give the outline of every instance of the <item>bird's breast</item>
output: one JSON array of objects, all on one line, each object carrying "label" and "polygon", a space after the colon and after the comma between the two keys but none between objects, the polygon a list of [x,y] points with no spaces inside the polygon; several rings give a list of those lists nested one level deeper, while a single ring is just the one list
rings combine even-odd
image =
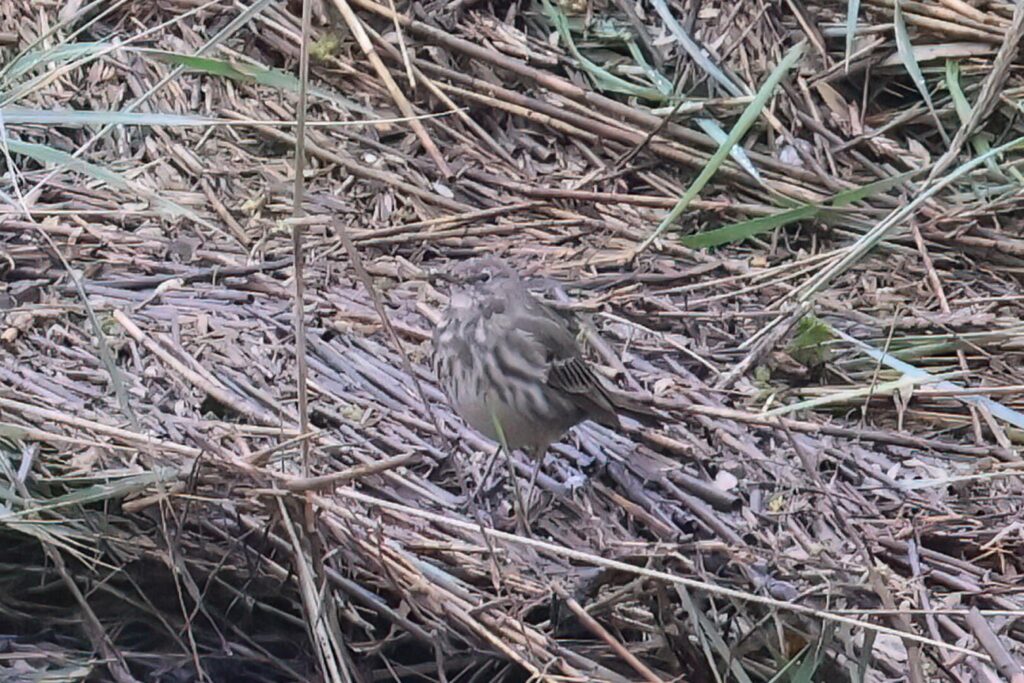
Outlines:
[{"label": "bird's breast", "polygon": [[536,337],[516,324],[518,318],[507,309],[475,307],[451,311],[435,332],[435,366],[438,377],[455,411],[473,428],[491,440],[500,441],[495,422],[499,424],[509,448],[528,447],[543,449],[586,416],[576,403],[549,385],[546,379],[548,369],[543,346]]}]

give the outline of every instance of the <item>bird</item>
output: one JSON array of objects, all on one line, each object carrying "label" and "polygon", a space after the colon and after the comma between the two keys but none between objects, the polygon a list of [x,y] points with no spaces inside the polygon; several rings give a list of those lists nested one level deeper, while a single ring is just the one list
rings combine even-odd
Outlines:
[{"label": "bird", "polygon": [[581,353],[570,317],[536,298],[516,271],[499,258],[485,256],[459,262],[445,278],[453,284],[453,291],[433,335],[433,370],[452,408],[468,425],[486,437],[513,450],[521,449],[536,460],[530,487],[531,493],[543,458],[548,448],[570,429],[588,419],[614,429],[620,428],[617,405]]}]

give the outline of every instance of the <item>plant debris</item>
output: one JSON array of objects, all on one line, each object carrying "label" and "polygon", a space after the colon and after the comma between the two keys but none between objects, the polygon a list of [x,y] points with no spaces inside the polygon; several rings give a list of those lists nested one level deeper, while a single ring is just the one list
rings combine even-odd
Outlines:
[{"label": "plant debris", "polygon": [[[746,681],[795,680],[1024,681],[1024,190],[1024,4],[999,0],[828,4],[676,1],[400,2],[313,0],[305,37],[301,3],[150,2],[0,3],[0,164],[0,678],[5,680],[324,681]],[[588,422],[552,448],[539,477],[530,535],[516,533],[508,469],[483,472],[494,447],[451,414],[428,366],[431,332],[448,291],[432,274],[480,252],[502,256],[582,318],[588,356],[616,389],[671,416],[659,429],[626,420],[621,433]],[[301,226],[309,432],[297,402],[293,230]],[[293,206],[298,93],[307,95],[303,204]],[[516,486],[525,487],[533,464],[515,452]],[[302,39],[310,45],[308,88],[298,74]]]}]

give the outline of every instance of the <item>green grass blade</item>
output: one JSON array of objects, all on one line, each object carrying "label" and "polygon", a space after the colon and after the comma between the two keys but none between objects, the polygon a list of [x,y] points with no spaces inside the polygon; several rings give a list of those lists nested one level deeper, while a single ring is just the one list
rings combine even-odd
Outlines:
[{"label": "green grass blade", "polygon": [[817,205],[808,204],[797,208],[783,211],[776,214],[754,218],[709,231],[684,237],[679,241],[686,247],[696,249],[714,247],[743,240],[775,229],[789,224],[815,217],[821,211]]},{"label": "green grass blade", "polygon": [[720,85],[733,97],[738,97],[748,94],[745,89],[738,86],[724,72],[718,65],[711,61],[706,50],[696,43],[674,17],[665,0],[652,0],[654,6],[662,20],[684,50],[697,66],[701,68],[709,77]]},{"label": "green grass blade", "polygon": [[[734,145],[729,152],[734,161],[758,182],[762,182],[762,177],[755,167],[744,149],[740,146]],[[696,122],[706,134],[719,144],[724,143],[728,136],[715,119],[701,118],[697,118]]]},{"label": "green grass blade", "polygon": [[0,113],[6,124],[19,124],[54,125],[66,127],[101,125],[176,126],[206,126],[216,124],[215,120],[204,117],[185,115],[160,113],[74,110],[45,110],[17,107],[0,108]]},{"label": "green grass blade", "polygon": [[913,51],[913,47],[908,34],[901,7],[902,0],[896,0],[894,6],[894,29],[898,53],[915,86],[921,95],[935,122],[937,128],[947,147],[951,142],[938,117],[925,80]]},{"label": "green grass blade", "polygon": [[[166,51],[154,50],[142,50],[154,58],[189,70],[242,82],[258,84],[295,93],[299,92],[299,79],[287,72],[280,70],[206,57],[201,57]],[[321,98],[334,102],[345,109],[363,114],[370,117],[377,117],[376,112],[354,101],[326,89],[310,86],[308,92]]]},{"label": "green grass blade", "polygon": [[4,73],[2,82],[5,86],[41,66],[49,64],[62,64],[95,54],[110,48],[110,44],[105,42],[85,42],[81,43],[61,44],[48,49],[28,51],[9,65]]},{"label": "green grass blade", "polygon": [[119,500],[142,491],[157,483],[164,483],[177,480],[179,476],[178,468],[158,467],[156,469],[143,473],[112,480],[107,483],[93,485],[81,488],[60,496],[44,500],[37,499],[35,505],[24,512],[52,511],[69,506],[86,505],[102,501]]},{"label": "green grass blade", "polygon": [[[889,353],[880,351],[861,341],[843,332],[833,328],[833,333],[873,359],[916,380],[930,380],[934,378],[941,378],[934,386],[938,389],[953,391],[964,388],[951,382],[941,380],[942,375],[933,375],[927,371],[900,360]],[[963,402],[983,406],[994,416],[1020,429],[1024,429],[1024,414],[1023,414],[985,396],[959,394],[954,397]]]},{"label": "green grass blade", "polygon": [[791,683],[815,683],[823,678],[818,670],[825,659],[825,653],[829,651],[834,639],[836,625],[823,625],[822,632],[812,651],[809,646],[797,670],[790,679]]},{"label": "green grass blade", "polygon": [[956,180],[984,164],[987,159],[1024,146],[1024,135],[991,150],[987,153],[961,165],[941,179],[937,179],[917,193],[913,200],[895,209],[884,219],[847,249],[840,259],[811,278],[801,289],[797,297],[797,302],[804,303],[810,300],[833,280],[862,258],[882,240],[889,232],[909,218],[919,207],[933,196]]},{"label": "green grass blade", "polygon": [[546,14],[558,32],[566,47],[580,65],[594,80],[596,85],[604,90],[642,98],[657,102],[662,102],[667,98],[655,88],[639,86],[618,77],[604,69],[582,55],[573,41],[566,16],[556,5],[547,0],[542,0],[542,5]]},{"label": "green grass blade", "polygon": [[794,360],[807,366],[812,367],[820,365],[830,358],[829,344],[834,340],[829,326],[812,314],[807,314],[799,320],[796,326],[795,335],[789,344],[787,350]]},{"label": "green grass blade", "polygon": [[[681,586],[676,588],[681,604],[689,614],[706,659],[710,667],[716,667],[715,653],[721,662],[727,663],[735,681],[739,683],[752,683],[751,679],[743,667],[741,661],[734,655],[732,650],[722,636],[714,620],[707,615],[704,609],[697,605],[693,599],[690,591]],[[715,669],[715,676],[718,681],[724,680]]]},{"label": "green grass blade", "polygon": [[656,229],[637,249],[636,253],[642,252],[679,218],[693,200],[714,175],[725,160],[733,146],[743,137],[760,115],[778,84],[794,65],[802,54],[807,41],[802,41],[793,47],[771,73],[732,129],[727,137],[674,207],[665,217]]},{"label": "green grass blade", "polygon": [[182,216],[198,219],[190,210],[175,203],[162,198],[154,193],[131,182],[120,175],[101,166],[83,160],[65,152],[43,145],[8,139],[4,142],[11,152],[24,155],[42,163],[59,165],[104,182],[112,186],[135,194],[149,201],[166,215],[173,217]]},{"label": "green grass blade", "polygon": [[877,638],[877,632],[867,629],[864,633],[864,641],[857,662],[857,666],[858,678],[854,680],[864,680],[873,658],[873,651],[875,642]]},{"label": "green grass blade", "polygon": [[857,202],[886,191],[901,184],[918,172],[914,171],[901,174],[838,193],[822,205],[805,204],[768,216],[764,216],[735,223],[702,233],[683,237],[680,241],[684,246],[695,249],[713,247],[746,239],[800,221],[818,217],[834,217],[837,213],[835,209]]},{"label": "green grass blade", "polygon": [[784,681],[788,681],[792,682],[795,675],[793,671],[799,663],[805,661],[810,651],[810,644],[806,644],[775,673],[772,678],[768,679],[767,683],[781,683]]},{"label": "green grass blade", "polygon": [[634,60],[644,71],[647,76],[664,98],[669,99],[673,92],[673,83],[654,67],[648,63],[639,46],[635,40],[629,39],[626,43],[630,53]]},{"label": "green grass blade", "polygon": [[950,59],[946,60],[945,69],[945,74],[946,84],[954,104],[955,110],[962,125],[966,121],[970,118],[972,109],[966,98],[959,84],[959,76],[960,70],[958,61]]},{"label": "green grass blade", "polygon": [[845,54],[844,59],[846,63],[846,68],[849,69],[849,61],[853,52],[857,22],[859,11],[859,0],[848,0],[847,13],[845,31]]},{"label": "green grass blade", "polygon": [[921,171],[910,171],[886,178],[861,186],[840,192],[835,195],[827,202],[827,206],[836,207],[845,206],[868,198],[887,191],[902,184]]},{"label": "green grass blade", "polygon": [[923,376],[909,376],[905,375],[896,380],[845,390],[837,391],[828,395],[813,398],[782,406],[763,413],[767,417],[772,417],[784,415],[800,411],[811,410],[834,404],[845,404],[855,399],[859,399],[869,396],[886,396],[906,388],[942,382],[961,373],[955,372]]},{"label": "green grass blade", "polygon": [[[945,81],[953,101],[955,110],[962,126],[971,118],[972,109],[960,85],[960,70],[958,61],[950,59],[945,63]],[[970,141],[976,155],[985,155],[990,149],[989,140],[982,134],[971,135]],[[1004,174],[993,157],[986,160],[986,167],[998,177],[1005,178]],[[1024,183],[1024,176],[1016,168],[1011,166],[1008,171],[1018,183]]]},{"label": "green grass blade", "polygon": [[227,78],[242,82],[254,83],[280,89],[297,91],[299,82],[296,77],[282,70],[267,68],[236,62],[228,62],[223,60],[155,50],[145,50],[144,52],[159,61],[181,66],[189,70]]}]

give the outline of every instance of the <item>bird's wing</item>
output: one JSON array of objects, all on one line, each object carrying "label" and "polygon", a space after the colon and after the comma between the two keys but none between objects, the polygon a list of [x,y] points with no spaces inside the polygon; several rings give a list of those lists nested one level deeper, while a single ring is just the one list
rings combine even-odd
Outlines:
[{"label": "bird's wing", "polygon": [[529,336],[543,349],[544,363],[546,367],[544,378],[549,386],[563,393],[587,413],[588,417],[603,424],[614,426],[619,424],[614,405],[599,379],[581,354],[567,320],[558,312],[528,295],[530,300],[524,303],[523,315],[517,316],[516,327],[520,332]]}]

